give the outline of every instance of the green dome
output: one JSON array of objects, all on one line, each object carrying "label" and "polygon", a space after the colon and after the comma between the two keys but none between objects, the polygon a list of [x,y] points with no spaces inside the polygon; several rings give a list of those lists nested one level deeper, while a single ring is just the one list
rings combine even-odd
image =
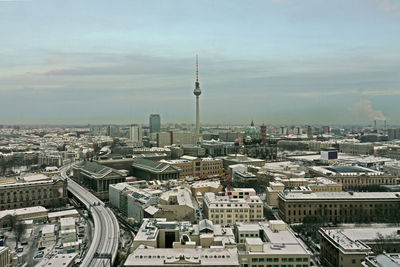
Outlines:
[{"label": "green dome", "polygon": [[256,137],[260,137],[261,135],[260,130],[258,129],[254,126],[254,122],[252,120],[251,125],[251,126],[246,129],[245,132],[244,136],[249,136],[253,138]]}]

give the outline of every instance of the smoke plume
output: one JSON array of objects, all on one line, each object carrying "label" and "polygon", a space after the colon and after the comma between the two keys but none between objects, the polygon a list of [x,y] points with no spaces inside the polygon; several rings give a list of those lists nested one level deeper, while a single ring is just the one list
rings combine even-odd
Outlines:
[{"label": "smoke plume", "polygon": [[378,110],[375,110],[372,106],[372,105],[371,101],[367,100],[360,100],[353,105],[351,109],[353,113],[358,115],[360,114],[364,114],[368,116],[369,120],[386,120],[385,116],[384,116],[382,111]]}]

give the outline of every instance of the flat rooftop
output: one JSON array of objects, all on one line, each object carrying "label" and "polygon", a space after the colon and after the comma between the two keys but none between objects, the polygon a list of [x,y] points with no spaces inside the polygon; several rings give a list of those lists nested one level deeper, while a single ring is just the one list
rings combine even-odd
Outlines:
[{"label": "flat rooftop", "polygon": [[329,239],[332,242],[344,251],[350,252],[356,250],[367,250],[371,249],[365,244],[369,241],[375,242],[379,235],[381,235],[384,237],[392,237],[400,238],[398,231],[400,227],[395,227],[382,224],[374,224],[367,226],[355,227],[352,225],[342,227],[326,228],[321,228],[321,232],[325,234]]},{"label": "flat rooftop", "polygon": [[239,264],[238,256],[236,248],[146,248],[143,246],[139,246],[133,253],[129,255],[124,265],[125,266],[159,266],[179,264],[180,265],[184,263],[189,264],[193,264],[197,266],[238,266]]},{"label": "flat rooftop", "polygon": [[358,199],[362,200],[363,199],[380,200],[384,201],[385,200],[395,200],[400,201],[400,194],[395,192],[326,192],[300,193],[292,193],[283,193],[279,195],[288,200],[342,200],[351,199],[353,200]]}]

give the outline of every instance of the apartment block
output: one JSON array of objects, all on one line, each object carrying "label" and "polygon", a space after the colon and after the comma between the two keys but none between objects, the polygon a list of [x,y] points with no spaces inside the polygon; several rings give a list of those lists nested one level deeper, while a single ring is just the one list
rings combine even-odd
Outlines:
[{"label": "apartment block", "polygon": [[232,198],[228,196],[217,196],[213,193],[207,193],[204,195],[203,206],[203,210],[205,217],[211,221],[216,224],[234,224],[238,222],[263,221],[263,214],[263,203],[261,199],[257,196],[251,196],[244,198]]}]

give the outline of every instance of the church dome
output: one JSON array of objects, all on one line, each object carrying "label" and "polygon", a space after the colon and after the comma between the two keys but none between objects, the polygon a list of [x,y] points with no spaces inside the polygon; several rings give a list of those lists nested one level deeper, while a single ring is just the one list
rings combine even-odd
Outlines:
[{"label": "church dome", "polygon": [[251,125],[251,126],[246,129],[245,132],[244,136],[248,136],[252,138],[259,138],[261,135],[260,130],[258,129],[254,126],[254,122],[252,120]]}]

